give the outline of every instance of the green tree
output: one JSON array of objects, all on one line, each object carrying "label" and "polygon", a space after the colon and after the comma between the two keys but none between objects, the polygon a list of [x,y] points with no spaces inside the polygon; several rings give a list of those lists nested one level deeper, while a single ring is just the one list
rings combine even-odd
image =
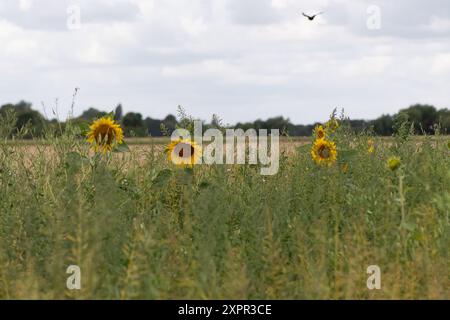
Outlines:
[{"label": "green tree", "polygon": [[30,129],[24,137],[25,138],[31,138],[34,136],[41,136],[43,132],[46,121],[44,117],[37,111],[32,109],[32,104],[21,100],[18,104],[9,104],[3,105],[0,109],[0,114],[5,115],[8,110],[13,111],[16,117],[16,125],[15,123],[16,130],[20,130],[23,128],[27,127]]},{"label": "green tree", "polygon": [[114,120],[118,121],[116,122],[121,122],[121,121],[123,117],[123,111],[122,104],[118,104],[115,110],[114,116]]},{"label": "green tree", "polygon": [[393,117],[389,115],[382,115],[382,116],[370,122],[370,123],[373,127],[375,133],[379,135],[385,136],[389,136],[393,134],[394,133],[393,128]]},{"label": "green tree", "polygon": [[141,114],[139,113],[130,112],[125,115],[122,120],[122,124],[124,129],[125,135],[130,136],[136,136],[143,137],[148,135],[146,127]]},{"label": "green tree", "polygon": [[406,109],[400,110],[399,114],[400,113],[404,113],[408,115],[408,120],[414,124],[414,128],[416,133],[421,134],[424,132],[428,134],[434,134],[434,127],[439,121],[438,112],[434,106],[428,105],[416,104]]},{"label": "green tree", "polygon": [[146,127],[149,134],[154,137],[160,137],[162,136],[161,129],[161,125],[162,121],[161,120],[153,119],[149,117],[147,117],[144,121],[145,127]]},{"label": "green tree", "polygon": [[84,111],[80,117],[81,118],[85,120],[90,121],[106,116],[107,114],[106,112],[98,110],[98,109],[91,107],[88,110]]},{"label": "green tree", "polygon": [[441,126],[442,131],[447,134],[450,133],[450,110],[446,109],[442,109],[438,111],[438,119],[439,123]]},{"label": "green tree", "polygon": [[178,123],[177,119],[174,115],[170,114],[162,121],[162,122],[167,130],[168,130],[170,134],[172,132],[175,130]]}]

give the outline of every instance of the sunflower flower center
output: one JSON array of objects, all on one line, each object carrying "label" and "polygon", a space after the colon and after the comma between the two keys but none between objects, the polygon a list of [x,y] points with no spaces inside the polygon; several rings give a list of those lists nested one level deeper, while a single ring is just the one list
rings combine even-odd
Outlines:
[{"label": "sunflower flower center", "polygon": [[[195,150],[193,146],[188,144],[182,143],[178,145],[180,149],[178,153],[179,157],[182,158],[189,158],[193,156],[195,152]],[[190,148],[190,152],[187,152],[186,155],[184,151],[187,149],[188,151]]]},{"label": "sunflower flower center", "polygon": [[97,128],[95,135],[96,142],[100,144],[105,144],[110,145],[112,142],[115,136],[114,130],[108,125],[102,125]]},{"label": "sunflower flower center", "polygon": [[319,147],[318,153],[320,157],[324,159],[328,159],[330,156],[330,150],[327,146],[323,145]]}]

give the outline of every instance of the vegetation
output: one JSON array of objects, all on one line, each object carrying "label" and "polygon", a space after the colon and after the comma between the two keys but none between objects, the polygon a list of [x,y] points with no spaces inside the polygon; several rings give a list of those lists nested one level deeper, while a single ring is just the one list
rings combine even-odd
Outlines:
[{"label": "vegetation", "polygon": [[[411,123],[396,122],[394,136],[389,142],[365,133],[355,133],[343,118],[331,137],[326,131],[324,138],[333,140],[333,157],[324,166],[311,157],[311,144],[283,152],[280,159],[280,170],[276,176],[262,177],[256,165],[227,166],[217,165],[180,168],[173,165],[162,151],[153,145],[123,153],[93,151],[76,121],[68,121],[63,128],[43,127],[44,145],[24,146],[7,140],[19,141],[27,134],[27,130],[17,130],[17,122],[12,113],[6,112],[0,120],[0,298],[91,299],[331,299],[429,298],[448,299],[450,182],[449,143],[437,129],[435,137],[426,136],[419,141],[411,133]],[[380,266],[382,273],[382,289],[371,291],[366,288],[367,268],[370,264]],[[81,267],[81,290],[66,289],[67,268],[70,264]],[[315,156],[323,156],[319,148]]]},{"label": "vegetation", "polygon": [[[437,110],[434,106],[417,104],[405,109],[394,115],[383,115],[375,120],[370,121],[364,120],[348,120],[349,125],[357,133],[369,130],[380,136],[391,136],[394,132],[394,123],[400,121],[409,121],[414,125],[415,133],[420,135],[425,134],[434,134],[436,126],[440,126],[441,133],[450,133],[450,110],[446,109]],[[149,117],[145,118],[139,113],[131,112],[123,115],[122,105],[120,103],[115,110],[115,120],[123,125],[125,137],[160,137],[174,130],[179,123],[174,115],[169,115],[162,120],[154,119]],[[52,126],[56,129],[64,128],[65,123],[60,123],[55,119],[48,121],[37,111],[33,110],[30,103],[21,101],[17,104],[8,104],[0,107],[0,116],[5,114],[9,110],[14,110],[18,118],[16,130],[26,125],[30,128],[24,138],[41,137],[43,133],[42,129],[44,124]],[[250,128],[257,129],[279,129],[288,136],[310,136],[313,130],[317,124],[305,125],[295,125],[283,117],[275,117],[265,121],[259,120],[247,123],[238,123],[232,128],[241,128],[245,130]],[[73,121],[79,124],[86,124],[109,113],[91,107],[82,113],[82,115]],[[217,125],[218,118],[214,116],[210,124],[205,124],[205,127]]]}]

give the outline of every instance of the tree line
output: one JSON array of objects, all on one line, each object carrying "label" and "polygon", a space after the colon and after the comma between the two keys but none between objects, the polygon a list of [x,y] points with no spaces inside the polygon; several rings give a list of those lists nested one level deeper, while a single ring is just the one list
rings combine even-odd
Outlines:
[{"label": "tree line", "polygon": [[[381,136],[391,136],[394,132],[396,123],[400,120],[403,122],[408,121],[414,129],[416,134],[434,134],[439,129],[441,133],[447,134],[450,130],[450,109],[438,109],[431,105],[417,104],[404,109],[393,115],[383,115],[374,120],[356,120],[346,119],[350,127],[357,132],[370,131]],[[126,137],[144,137],[148,136],[159,137],[171,132],[180,124],[175,115],[169,114],[163,119],[144,118],[141,113],[129,112],[123,115],[123,109],[120,103],[113,113],[116,121],[120,123]],[[23,101],[15,104],[6,104],[0,107],[0,120],[6,118],[8,114],[15,114],[14,130],[19,131],[28,128],[24,138],[41,137],[45,128],[52,127],[64,129],[65,123],[54,119],[49,120],[38,111],[33,109],[31,103]],[[281,116],[263,120],[257,120],[253,122],[238,123],[232,128],[251,129],[279,129],[283,133],[292,136],[310,136],[317,124],[303,125],[295,125],[287,118]],[[98,118],[109,115],[108,113],[92,107],[83,112],[79,117],[72,119],[73,123],[88,124]],[[211,127],[220,125],[218,118],[214,116],[209,124],[205,123],[205,127]]]}]

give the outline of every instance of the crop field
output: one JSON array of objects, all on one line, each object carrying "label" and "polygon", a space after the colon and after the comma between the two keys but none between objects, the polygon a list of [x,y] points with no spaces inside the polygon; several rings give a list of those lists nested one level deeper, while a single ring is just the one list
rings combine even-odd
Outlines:
[{"label": "crop field", "polygon": [[[261,176],[258,165],[200,165],[189,168],[178,167],[169,161],[164,150],[170,139],[128,139],[129,151],[96,153],[78,133],[67,129],[64,134],[37,141],[13,141],[3,138],[0,142],[0,299],[352,299],[449,299],[449,275],[450,147],[448,137],[417,137],[401,132],[388,139],[353,133],[342,125],[333,135],[337,158],[329,165],[318,165],[311,154],[313,138],[282,138],[280,144],[279,172],[271,176]],[[381,269],[381,289],[369,291],[367,267],[376,265]],[[81,290],[67,289],[68,267],[74,265],[81,271]]]}]

